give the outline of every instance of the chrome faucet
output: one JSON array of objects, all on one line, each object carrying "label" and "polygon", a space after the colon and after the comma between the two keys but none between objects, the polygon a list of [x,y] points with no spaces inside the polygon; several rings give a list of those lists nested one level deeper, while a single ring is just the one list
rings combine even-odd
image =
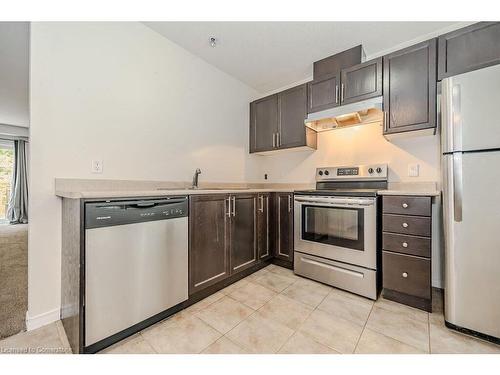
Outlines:
[{"label": "chrome faucet", "polygon": [[201,171],[198,167],[195,171],[193,178],[192,185],[191,189],[198,189],[198,184],[199,176],[201,173]]}]

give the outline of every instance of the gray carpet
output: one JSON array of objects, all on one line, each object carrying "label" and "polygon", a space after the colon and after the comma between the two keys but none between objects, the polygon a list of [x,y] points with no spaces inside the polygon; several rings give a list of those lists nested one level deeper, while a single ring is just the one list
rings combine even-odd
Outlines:
[{"label": "gray carpet", "polygon": [[28,244],[28,225],[22,224],[17,225],[0,225],[0,339],[13,335],[21,331],[25,330],[25,322],[27,307],[27,299],[28,295],[27,284]]}]

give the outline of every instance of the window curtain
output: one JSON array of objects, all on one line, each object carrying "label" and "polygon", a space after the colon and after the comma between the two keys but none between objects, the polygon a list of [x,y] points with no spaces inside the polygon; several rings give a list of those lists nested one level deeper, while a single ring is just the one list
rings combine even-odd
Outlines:
[{"label": "window curtain", "polygon": [[14,140],[14,167],[12,185],[12,189],[7,212],[7,218],[11,224],[28,223],[28,190],[27,171],[26,148],[26,142],[23,140]]}]

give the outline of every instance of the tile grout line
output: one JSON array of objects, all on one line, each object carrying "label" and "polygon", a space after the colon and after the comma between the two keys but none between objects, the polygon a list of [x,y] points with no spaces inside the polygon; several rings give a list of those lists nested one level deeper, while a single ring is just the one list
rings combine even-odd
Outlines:
[{"label": "tile grout line", "polygon": [[361,338],[366,328],[367,323],[370,317],[374,307],[375,303],[375,301],[373,301],[370,311],[364,324],[361,332],[359,336],[355,346],[353,350],[352,354],[355,354],[357,348],[359,344]]}]

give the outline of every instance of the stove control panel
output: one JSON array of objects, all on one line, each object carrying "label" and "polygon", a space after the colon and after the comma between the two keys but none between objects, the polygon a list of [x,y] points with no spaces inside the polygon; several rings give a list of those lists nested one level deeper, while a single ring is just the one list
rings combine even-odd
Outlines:
[{"label": "stove control panel", "polygon": [[387,180],[388,174],[388,168],[387,164],[375,164],[373,165],[349,166],[327,167],[317,168],[316,173],[316,181],[329,181],[350,179],[357,180]]}]

